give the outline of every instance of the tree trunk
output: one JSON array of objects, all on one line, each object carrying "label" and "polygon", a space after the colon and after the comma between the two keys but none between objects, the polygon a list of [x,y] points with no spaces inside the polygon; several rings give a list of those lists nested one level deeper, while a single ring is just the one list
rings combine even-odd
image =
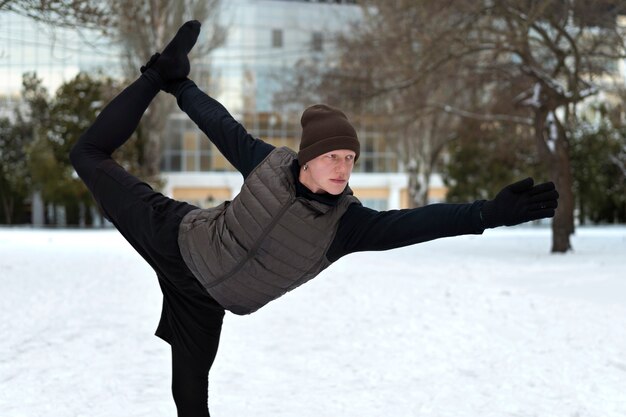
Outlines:
[{"label": "tree trunk", "polygon": [[6,196],[2,195],[3,208],[5,220],[5,223],[9,225],[12,224],[13,218],[12,220],[13,206],[13,198],[9,196]]},{"label": "tree trunk", "polygon": [[565,129],[556,116],[555,114],[553,118],[556,128],[555,149],[553,153],[553,162],[551,165],[551,175],[559,193],[559,204],[554,218],[552,224],[552,247],[551,251],[554,253],[564,253],[572,249],[570,241],[570,237],[574,232],[574,217],[575,199],[573,191],[573,184],[574,182],[571,167],[569,151],[569,143]]},{"label": "tree trunk", "polygon": [[411,169],[410,166],[407,173],[409,180],[408,188],[409,194],[409,208],[415,208],[420,206],[418,202],[420,198],[420,185],[419,181],[417,177],[417,173],[415,168]]},{"label": "tree trunk", "polygon": [[33,191],[32,196],[32,201],[31,222],[33,227],[42,227],[45,225],[46,211],[45,205],[40,191]]},{"label": "tree trunk", "polygon": [[541,159],[550,170],[550,175],[559,193],[559,204],[552,222],[552,253],[564,253],[572,249],[569,237],[574,231],[573,213],[575,204],[573,190],[573,177],[570,164],[568,140],[566,132],[554,111],[543,106],[535,109],[534,120],[535,137]]},{"label": "tree trunk", "polygon": [[424,175],[423,180],[423,191],[421,195],[421,206],[425,206],[429,204],[429,194],[430,182],[431,172],[429,171],[422,174]]},{"label": "tree trunk", "polygon": [[578,217],[580,226],[581,225],[585,225],[586,223],[586,208],[584,200],[580,196],[577,200],[577,202],[579,210],[579,217]]},{"label": "tree trunk", "polygon": [[552,222],[552,247],[551,251],[554,253],[564,253],[572,249],[570,241],[570,235],[574,233],[573,226],[574,198],[573,190],[573,180],[568,159],[561,159],[552,170],[552,177],[554,178],[556,187],[559,193],[559,204],[554,218]]}]

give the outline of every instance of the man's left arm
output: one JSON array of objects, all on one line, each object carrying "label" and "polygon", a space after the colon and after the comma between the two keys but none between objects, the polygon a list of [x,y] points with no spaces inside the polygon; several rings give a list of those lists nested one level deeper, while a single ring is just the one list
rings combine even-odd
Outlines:
[{"label": "man's left arm", "polygon": [[481,234],[484,230],[480,216],[480,210],[485,201],[477,201],[471,204],[434,204],[412,209],[378,211],[356,204],[350,206],[340,221],[336,236],[327,254],[328,260],[332,262],[350,253],[362,251],[382,251],[419,243],[439,238],[468,234]]},{"label": "man's left arm", "polygon": [[537,219],[553,217],[558,203],[558,193],[551,182],[541,184],[534,186],[531,177],[503,188],[493,200],[481,200],[466,204],[434,204],[414,209],[377,211],[355,204],[350,206],[340,221],[336,236],[327,254],[327,258],[332,262],[347,254],[360,251],[381,251],[406,246],[439,238],[469,234],[482,234],[484,229],[506,225],[510,226]]}]

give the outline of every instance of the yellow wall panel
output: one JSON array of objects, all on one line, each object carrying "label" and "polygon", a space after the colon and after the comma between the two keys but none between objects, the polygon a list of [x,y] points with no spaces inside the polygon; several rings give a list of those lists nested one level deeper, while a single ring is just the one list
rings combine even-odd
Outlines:
[{"label": "yellow wall panel", "polygon": [[205,200],[210,196],[215,200],[220,200],[222,201],[231,199],[231,192],[229,188],[223,187],[177,187],[172,190],[173,198],[186,201],[198,201]]},{"label": "yellow wall panel", "polygon": [[429,196],[429,199],[433,199],[441,201],[444,201],[446,197],[447,191],[448,190],[444,187],[440,187],[436,188],[430,188],[428,196]]},{"label": "yellow wall panel", "polygon": [[353,188],[354,195],[358,198],[363,199],[387,199],[389,196],[389,190],[385,188]]},{"label": "yellow wall panel", "polygon": [[401,208],[407,208],[411,207],[410,200],[410,196],[407,188],[403,188],[400,192],[400,200]]},{"label": "yellow wall panel", "polygon": [[186,131],[183,136],[183,140],[184,150],[187,151],[194,151],[196,150],[197,142],[197,136],[196,132],[192,131]]}]

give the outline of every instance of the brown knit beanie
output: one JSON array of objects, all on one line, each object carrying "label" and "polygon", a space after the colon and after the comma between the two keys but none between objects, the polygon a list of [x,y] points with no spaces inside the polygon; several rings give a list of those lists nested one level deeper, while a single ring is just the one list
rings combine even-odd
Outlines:
[{"label": "brown knit beanie", "polygon": [[301,166],[320,155],[335,150],[346,149],[356,152],[355,163],[358,158],[360,153],[360,146],[356,132],[343,112],[327,105],[321,104],[317,104],[307,108],[303,113],[301,120],[302,130],[302,134],[298,156],[298,160]]}]

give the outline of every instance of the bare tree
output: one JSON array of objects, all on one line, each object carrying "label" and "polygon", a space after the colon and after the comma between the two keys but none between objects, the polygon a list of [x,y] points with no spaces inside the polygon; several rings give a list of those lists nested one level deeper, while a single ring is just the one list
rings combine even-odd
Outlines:
[{"label": "bare tree", "polygon": [[0,0],[0,12],[9,11],[25,16],[52,26],[73,28],[77,27],[95,29],[101,31],[108,26],[110,19],[109,2],[100,0]]},{"label": "bare tree", "polygon": [[[428,173],[428,166],[448,140],[458,117],[505,123],[519,123],[533,127],[538,154],[547,168],[561,195],[559,206],[553,222],[552,252],[567,252],[571,247],[569,238],[574,230],[574,211],[573,184],[569,151],[569,127],[575,119],[577,106],[604,87],[600,81],[613,72],[617,61],[624,58],[624,28],[620,27],[618,16],[626,10],[624,2],[613,0],[491,0],[399,1],[362,0],[364,20],[337,41],[340,57],[321,71],[319,89],[359,109],[376,113],[385,112],[392,126],[405,126],[405,143],[397,149],[408,161],[409,173],[417,178],[419,172]],[[413,179],[413,195],[419,200],[420,180]],[[433,108],[453,117],[443,118]]]},{"label": "bare tree", "polygon": [[618,24],[618,16],[624,7],[623,2],[602,0],[594,1],[509,0],[486,3],[479,8],[466,1],[454,2],[466,4],[461,9],[474,8],[474,23],[467,32],[460,33],[455,42],[463,50],[470,52],[476,63],[472,65],[465,61],[468,73],[479,74],[483,80],[479,86],[488,96],[505,95],[531,118],[538,152],[557,187],[561,196],[558,209],[552,225],[553,231],[552,252],[565,252],[571,249],[570,236],[574,231],[574,209],[573,180],[569,149],[570,126],[575,126],[576,107],[602,88],[602,76],[610,75],[616,62],[624,57],[624,34]]}]

